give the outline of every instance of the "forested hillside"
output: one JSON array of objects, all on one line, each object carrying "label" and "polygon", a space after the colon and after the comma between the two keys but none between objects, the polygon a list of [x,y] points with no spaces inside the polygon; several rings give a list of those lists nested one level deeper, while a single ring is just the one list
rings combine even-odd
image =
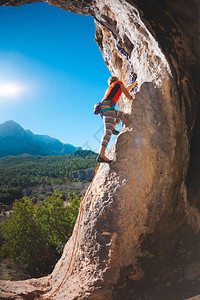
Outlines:
[{"label": "forested hillside", "polygon": [[96,165],[96,155],[94,152],[85,150],[86,151],[78,150],[74,154],[70,155],[60,156],[41,156],[23,155],[15,157],[11,157],[11,156],[0,159],[0,202],[8,205],[12,203],[16,198],[18,199],[23,196],[22,191],[23,188],[37,185],[38,184],[46,184],[50,185],[55,184],[63,184],[69,182],[76,181],[73,178],[73,172],[80,170],[90,170],[95,169]]},{"label": "forested hillside", "polygon": [[[73,179],[73,172],[79,173],[81,172],[90,173],[96,166],[96,152],[79,150],[72,155],[60,156],[41,156],[23,155],[15,157],[7,157],[0,159],[0,265],[0,279],[8,280],[16,280],[25,279],[31,276],[37,277],[46,275],[50,272],[62,253],[64,245],[71,235],[78,212],[79,207],[82,196],[78,191],[72,191],[68,190],[68,185],[79,184],[78,179]],[[38,194],[24,195],[24,190],[33,188],[39,184]],[[47,192],[47,186],[53,186],[53,190]],[[59,189],[62,185],[66,186],[64,190]]]}]

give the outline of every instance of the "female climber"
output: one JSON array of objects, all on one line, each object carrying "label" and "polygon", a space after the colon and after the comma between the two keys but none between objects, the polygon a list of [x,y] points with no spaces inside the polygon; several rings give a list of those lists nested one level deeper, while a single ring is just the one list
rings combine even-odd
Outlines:
[{"label": "female climber", "polygon": [[111,136],[112,133],[116,135],[120,132],[115,129],[116,125],[122,121],[123,121],[124,115],[123,111],[118,111],[114,108],[118,100],[122,93],[122,91],[129,100],[133,100],[132,96],[130,95],[129,91],[135,87],[137,83],[136,78],[136,74],[135,76],[135,80],[133,84],[126,88],[122,82],[117,77],[113,76],[108,79],[108,84],[109,86],[105,93],[103,100],[101,102],[101,114],[103,118],[104,126],[104,134],[101,141],[101,145],[99,154],[96,160],[100,163],[110,163],[111,161],[105,155],[105,151],[108,144],[110,140]]}]

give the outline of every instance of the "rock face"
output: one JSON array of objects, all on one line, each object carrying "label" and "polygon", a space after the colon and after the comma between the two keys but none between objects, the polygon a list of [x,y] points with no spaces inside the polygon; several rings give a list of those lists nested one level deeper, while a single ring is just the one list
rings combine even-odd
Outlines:
[{"label": "rock face", "polygon": [[[60,0],[50,0],[47,2],[69,11],[93,16],[96,24],[96,40],[111,73],[119,77],[127,84],[132,82],[134,71],[138,76],[139,91],[133,104],[122,97],[119,103],[120,109],[131,115],[130,122],[123,125],[122,130],[108,156],[114,160],[110,166],[101,164],[89,194],[84,204],[75,253],[69,271],[62,284],[51,299],[92,299],[97,300],[116,299],[160,299],[164,300],[187,299],[200,294],[199,273],[195,268],[195,273],[183,276],[193,269],[188,266],[198,266],[200,262],[200,244],[198,240],[200,228],[200,206],[197,201],[200,184],[200,171],[199,88],[198,84],[199,74],[199,2],[195,0],[189,1],[156,0],[150,1],[126,0],[84,0],[80,1]],[[76,224],[73,235],[66,245],[62,256],[51,275],[43,279],[25,281],[17,284],[10,282],[1,282],[1,297],[19,299],[37,299],[39,295],[46,292],[46,297],[58,287],[66,272],[74,242],[78,224]],[[34,2],[30,0],[6,0],[7,4],[15,5]]]}]

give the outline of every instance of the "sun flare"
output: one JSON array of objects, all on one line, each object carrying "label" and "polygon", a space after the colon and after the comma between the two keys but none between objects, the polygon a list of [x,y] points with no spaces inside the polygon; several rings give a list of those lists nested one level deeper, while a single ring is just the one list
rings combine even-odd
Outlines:
[{"label": "sun flare", "polygon": [[15,83],[7,83],[5,84],[0,84],[0,97],[14,98],[20,96],[23,92],[24,88],[19,84]]}]

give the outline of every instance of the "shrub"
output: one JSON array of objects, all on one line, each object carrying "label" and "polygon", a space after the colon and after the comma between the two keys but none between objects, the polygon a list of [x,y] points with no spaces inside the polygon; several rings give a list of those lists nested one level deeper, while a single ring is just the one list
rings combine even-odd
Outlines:
[{"label": "shrub", "polygon": [[34,276],[43,276],[49,273],[61,255],[64,245],[71,235],[78,212],[80,201],[80,195],[68,193],[66,202],[64,200],[62,195],[59,191],[55,191],[52,195],[46,197],[38,204],[34,205],[30,198],[25,198],[15,201],[13,205],[13,211],[11,217],[4,222],[2,226],[2,232],[4,240],[1,250],[1,255],[8,255],[14,263],[25,268],[29,275]]}]

